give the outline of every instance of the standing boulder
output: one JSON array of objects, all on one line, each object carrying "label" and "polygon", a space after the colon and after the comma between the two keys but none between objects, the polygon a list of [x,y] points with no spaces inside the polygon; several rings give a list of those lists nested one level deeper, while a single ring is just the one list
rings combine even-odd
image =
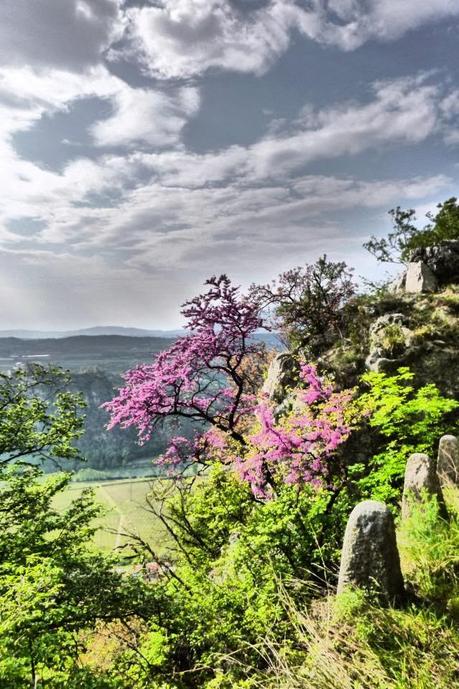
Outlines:
[{"label": "standing boulder", "polygon": [[437,465],[437,472],[440,484],[443,488],[446,484],[452,483],[459,487],[459,442],[458,438],[452,435],[444,435],[440,440],[439,445]]},{"label": "standing boulder", "polygon": [[421,261],[429,267],[441,285],[459,282],[459,240],[445,240],[436,245],[417,248],[411,254],[410,261],[417,262]]},{"label": "standing boulder", "polygon": [[404,594],[404,584],[400,566],[400,561],[396,541],[394,522],[390,511],[384,503],[370,500],[359,503],[353,510],[347,524],[343,544],[338,585],[338,593],[343,592],[348,586],[376,592],[381,600],[387,603],[396,603],[402,601]]},{"label": "standing boulder", "polygon": [[434,292],[437,288],[437,281],[434,274],[428,266],[421,261],[417,262],[412,262],[408,263],[407,267],[405,285],[405,291],[409,293],[415,293]]},{"label": "standing boulder", "polygon": [[424,498],[436,497],[441,515],[446,517],[446,510],[440,485],[437,474],[436,462],[423,453],[414,453],[409,458],[406,466],[403,495],[402,500],[402,519],[409,517],[413,502],[420,502]]}]

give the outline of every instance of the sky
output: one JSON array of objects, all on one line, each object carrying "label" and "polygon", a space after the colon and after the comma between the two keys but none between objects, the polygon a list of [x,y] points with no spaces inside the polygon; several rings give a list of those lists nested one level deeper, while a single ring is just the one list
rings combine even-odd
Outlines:
[{"label": "sky", "polygon": [[373,280],[382,270],[361,245],[371,234],[384,235],[390,227],[388,210],[398,205],[417,209],[420,224],[435,204],[457,193],[459,170],[459,0],[88,0],[0,0],[0,328],[64,329],[107,324],[169,329],[181,324],[179,304],[198,293],[207,277],[225,272],[244,289],[253,282],[267,282],[287,268],[315,261],[322,253],[355,266],[356,274]]}]

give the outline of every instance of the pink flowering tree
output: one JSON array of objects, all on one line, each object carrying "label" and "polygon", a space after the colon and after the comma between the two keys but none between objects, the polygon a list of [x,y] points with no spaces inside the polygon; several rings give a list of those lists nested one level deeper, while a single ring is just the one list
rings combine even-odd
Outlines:
[{"label": "pink flowering tree", "polygon": [[330,486],[336,469],[335,455],[338,448],[348,437],[351,429],[349,410],[352,391],[337,392],[317,372],[316,367],[302,363],[298,388],[291,391],[292,412],[279,416],[273,402],[259,392],[259,370],[253,361],[264,362],[264,346],[253,337],[262,324],[256,301],[245,298],[226,276],[207,280],[208,291],[184,304],[182,312],[187,321],[188,335],[180,338],[168,349],[158,354],[153,363],[141,365],[124,374],[125,384],[114,399],[103,406],[112,414],[109,426],[137,427],[140,442],[146,442],[165,419],[187,419],[196,423],[196,432],[192,439],[178,435],[171,439],[169,447],[159,462],[174,467],[194,460],[202,463],[217,461],[231,465],[250,486],[254,495],[259,498],[270,497],[280,483]]},{"label": "pink flowering tree", "polygon": [[123,374],[125,384],[114,399],[104,405],[111,415],[109,429],[119,424],[122,428],[137,427],[140,442],[146,442],[165,419],[186,419],[196,423],[195,441],[179,436],[173,438],[163,460],[170,464],[177,464],[202,449],[210,436],[208,428],[215,429],[243,444],[244,439],[240,430],[241,420],[253,409],[255,384],[248,372],[250,368],[247,364],[248,359],[263,358],[265,347],[253,337],[262,324],[257,304],[242,295],[238,287],[232,285],[227,275],[208,279],[206,292],[185,303],[182,310],[189,334],[176,340],[168,349],[158,354],[153,363],[141,365]]}]

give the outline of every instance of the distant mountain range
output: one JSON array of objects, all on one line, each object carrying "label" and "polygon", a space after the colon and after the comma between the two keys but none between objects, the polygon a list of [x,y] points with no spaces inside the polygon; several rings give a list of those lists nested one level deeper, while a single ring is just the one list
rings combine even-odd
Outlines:
[{"label": "distant mountain range", "polygon": [[0,338],[9,338],[11,337],[30,340],[43,339],[60,339],[79,336],[107,336],[148,337],[175,338],[185,333],[182,329],[172,330],[151,330],[136,328],[117,326],[96,326],[84,329],[69,331],[39,331],[20,329],[0,330]]},{"label": "distant mountain range", "polygon": [[[168,330],[150,330],[138,328],[115,326],[96,326],[89,328],[71,331],[38,331],[22,329],[0,330],[0,339],[15,338],[22,340],[61,340],[69,338],[82,337],[106,337],[149,338],[174,339],[187,333],[184,329]],[[274,333],[264,332],[258,332],[256,338],[275,348],[279,348],[280,344],[278,339]],[[104,342],[106,347],[108,342]]]},{"label": "distant mountain range", "polygon": [[[134,329],[135,335],[131,335],[132,328],[106,328],[100,327],[81,331],[70,336],[58,333],[41,333],[33,333],[27,330],[0,331],[0,370],[10,370],[16,363],[35,361],[43,363],[51,363],[73,370],[79,371],[97,367],[116,374],[140,363],[151,361],[158,352],[168,348],[176,337],[185,331],[158,331],[162,336],[150,335],[148,330]],[[280,348],[276,336],[270,333],[258,333],[256,339],[265,342],[267,346],[276,349]],[[115,335],[112,330],[118,331]]]}]

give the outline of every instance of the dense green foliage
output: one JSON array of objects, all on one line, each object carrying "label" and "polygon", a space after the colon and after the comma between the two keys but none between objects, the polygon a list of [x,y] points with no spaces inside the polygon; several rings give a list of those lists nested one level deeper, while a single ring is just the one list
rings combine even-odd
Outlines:
[{"label": "dense green foliage", "polygon": [[[435,503],[425,503],[403,526],[400,538],[405,574],[413,593],[422,598],[422,603],[413,601],[402,611],[380,609],[359,594],[346,595],[334,605],[326,596],[333,588],[342,525],[351,505],[327,521],[327,548],[317,547],[326,512],[324,496],[288,488],[274,501],[256,504],[246,489],[219,466],[211,474],[169,507],[177,545],[174,576],[165,576],[154,585],[160,613],[152,618],[150,629],[139,641],[141,653],[119,649],[113,661],[118,670],[128,667],[130,686],[141,688],[212,689],[266,687],[374,688],[375,671],[382,688],[429,689],[434,686],[450,687],[457,676],[455,660],[459,639],[453,620],[457,611],[459,534],[457,507],[449,503],[450,521],[441,520]],[[322,568],[311,571],[314,560]],[[180,517],[186,510],[187,524]],[[432,647],[431,635],[439,640]]]},{"label": "dense green foliage", "polygon": [[125,619],[139,611],[143,603],[140,586],[133,587],[131,579],[125,579],[115,572],[112,559],[91,551],[88,546],[92,533],[90,523],[98,511],[94,506],[90,493],[86,492],[63,513],[57,513],[53,508],[53,499],[70,482],[69,474],[42,482],[38,468],[19,473],[12,471],[3,476],[4,485],[0,493],[2,508],[0,515],[0,686],[9,687],[49,686],[56,687],[79,686],[79,658],[86,645],[78,632],[93,627],[99,620]]},{"label": "dense green foliage", "polygon": [[[331,519],[327,517],[328,495],[284,486],[275,500],[257,502],[247,487],[219,465],[215,465],[205,480],[181,485],[180,496],[172,499],[165,512],[175,545],[173,575],[166,573],[154,587],[157,596],[159,615],[153,618],[153,631],[143,639],[141,647],[143,659],[128,653],[132,679],[141,687],[160,686],[169,680],[171,687],[203,687],[217,675],[231,671],[234,681],[246,675],[246,667],[263,664],[256,647],[275,624],[277,639],[290,635],[288,619],[277,592],[280,581],[313,578],[317,587],[324,587],[328,574],[323,563],[336,561],[341,533],[341,521],[335,513]],[[298,589],[294,598],[306,604],[312,595],[307,587]],[[327,542],[321,548],[320,543],[327,525]],[[134,677],[134,664],[138,671]]]},{"label": "dense green foliage", "polygon": [[35,366],[30,370],[20,369],[2,377],[0,384],[2,411],[0,418],[0,447],[4,456],[0,477],[0,686],[10,689],[48,687],[57,688],[82,687],[93,688],[107,686],[98,677],[98,672],[83,668],[80,661],[85,645],[83,632],[93,628],[102,620],[126,620],[147,610],[145,590],[141,583],[123,577],[114,570],[114,560],[93,551],[90,546],[93,531],[91,524],[98,511],[93,502],[90,492],[86,491],[63,512],[54,508],[55,497],[69,485],[70,474],[63,474],[46,480],[37,463],[41,460],[69,460],[78,456],[73,444],[81,428],[81,399],[77,396],[59,390],[66,376],[59,370]]},{"label": "dense green foliage", "polygon": [[455,687],[458,682],[457,654],[459,647],[458,606],[459,574],[459,492],[456,487],[446,493],[449,521],[442,519],[435,499],[414,505],[410,518],[401,524],[397,535],[404,573],[413,599],[402,609],[382,608],[361,591],[348,591],[337,598],[323,598],[310,608],[298,607],[289,595],[283,595],[292,628],[296,634],[293,642],[278,646],[267,641],[262,650],[268,660],[268,671],[251,675],[252,684],[242,685],[286,689],[376,689],[426,689]]},{"label": "dense green foliage", "polygon": [[358,482],[363,495],[395,504],[399,500],[407,458],[413,453],[420,452],[435,456],[437,442],[448,418],[450,422],[450,428],[454,428],[453,412],[459,408],[459,402],[442,396],[433,382],[418,389],[414,388],[414,374],[406,368],[400,368],[395,376],[388,376],[382,373],[368,372],[362,378],[362,382],[370,388],[360,396],[356,403],[362,414],[367,416],[369,431],[378,434],[369,466],[355,464],[350,467],[351,474]]}]

